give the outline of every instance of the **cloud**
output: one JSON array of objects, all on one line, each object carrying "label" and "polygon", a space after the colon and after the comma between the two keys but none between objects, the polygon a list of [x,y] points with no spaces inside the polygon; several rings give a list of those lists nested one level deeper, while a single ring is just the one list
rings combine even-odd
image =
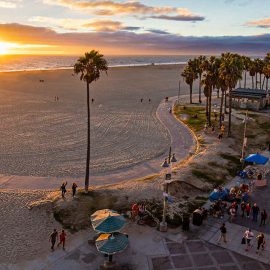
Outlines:
[{"label": "cloud", "polygon": [[21,0],[0,0],[0,8],[8,8],[13,9],[17,7],[19,5],[17,4],[23,1]]},{"label": "cloud", "polygon": [[184,15],[178,15],[172,16],[164,15],[161,15],[157,16],[151,16],[148,18],[161,19],[167,20],[182,21],[194,21],[192,22],[199,21],[203,21],[205,18],[201,16],[191,15],[188,16]]},{"label": "cloud", "polygon": [[167,35],[170,34],[169,32],[161,30],[155,29],[148,29],[147,31],[151,33],[163,35]]},{"label": "cloud", "polygon": [[247,22],[246,25],[249,26],[253,26],[263,28],[270,28],[270,18],[266,18],[264,19],[253,21]]},{"label": "cloud", "polygon": [[72,9],[77,9],[92,14],[104,16],[119,15],[127,15],[138,16],[144,18],[150,18],[171,20],[182,21],[200,21],[205,19],[204,17],[191,13],[188,9],[184,8],[179,8],[167,6],[158,7],[154,6],[148,6],[137,1],[117,2],[110,0],[95,0],[91,1],[79,0],[43,0],[44,3],[52,5],[57,5],[65,7]]},{"label": "cloud", "polygon": [[73,53],[78,54],[82,52],[78,48],[85,50],[93,48],[100,50],[104,53],[134,53],[138,54],[143,53],[153,54],[157,53],[176,54],[203,54],[212,53],[216,54],[227,51],[250,54],[264,54],[269,50],[270,38],[270,34],[251,36],[227,36],[211,37],[207,36],[203,37],[181,36],[172,34],[168,35],[163,35],[156,33],[137,33],[125,31],[107,32],[95,32],[81,33],[77,32],[69,33],[60,33],[44,27],[36,27],[18,24],[0,24],[0,35],[3,41],[21,44],[29,44],[58,46],[61,49],[68,46],[73,48]]},{"label": "cloud", "polygon": [[45,23],[50,25],[55,28],[61,28],[67,30],[82,30],[82,29],[107,32],[113,32],[123,30],[135,31],[140,29],[140,27],[127,26],[122,23],[122,22],[110,20],[86,19],[79,19],[57,18],[45,17],[37,16],[29,19],[30,23],[31,22]]}]

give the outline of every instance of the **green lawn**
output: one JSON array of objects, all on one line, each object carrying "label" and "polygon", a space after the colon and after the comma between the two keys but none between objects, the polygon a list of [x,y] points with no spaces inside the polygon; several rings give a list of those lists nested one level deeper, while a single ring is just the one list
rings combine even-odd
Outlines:
[{"label": "green lawn", "polygon": [[[179,105],[174,108],[174,112],[177,118],[178,118],[186,124],[193,130],[196,132],[202,131],[206,122],[205,109],[205,107],[201,106],[196,106],[192,105],[186,106],[181,106]],[[185,116],[187,117],[182,117]],[[196,118],[195,116],[196,114]]]}]

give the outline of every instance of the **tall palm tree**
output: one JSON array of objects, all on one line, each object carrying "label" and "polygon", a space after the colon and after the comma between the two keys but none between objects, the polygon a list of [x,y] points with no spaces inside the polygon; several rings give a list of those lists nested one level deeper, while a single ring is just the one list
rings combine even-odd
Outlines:
[{"label": "tall palm tree", "polygon": [[266,79],[266,90],[268,93],[268,83],[270,76],[270,61],[269,64],[265,64],[263,71],[264,75]]},{"label": "tall palm tree", "polygon": [[221,129],[222,123],[222,116],[223,112],[224,96],[225,98],[227,88],[226,83],[223,78],[222,78],[219,73],[217,83],[217,88],[221,90],[221,98],[220,105],[219,122],[219,126]]},{"label": "tall palm tree", "polygon": [[211,117],[212,97],[212,93],[217,84],[218,76],[218,70],[220,63],[220,59],[214,56],[209,57],[211,58],[205,60],[204,63],[204,68],[205,72],[203,75],[202,85],[204,86],[204,93],[205,93],[207,98],[208,98],[207,102],[206,115],[208,119],[208,124],[211,125]]},{"label": "tall palm tree", "polygon": [[255,88],[257,89],[258,80],[257,78],[258,73],[260,76],[259,85],[261,90],[262,85],[261,80],[261,78],[263,73],[264,61],[262,59],[258,58],[257,57],[254,61],[255,65],[255,70],[256,74],[255,72],[256,80],[256,84]]},{"label": "tall palm tree", "polygon": [[246,88],[247,70],[248,72],[249,70],[251,60],[250,58],[246,56],[242,56],[242,59],[244,71],[244,88]]},{"label": "tall palm tree", "polygon": [[206,57],[204,56],[199,56],[197,59],[197,68],[199,80],[199,103],[202,103],[201,97],[201,93],[202,79],[202,75],[204,71],[204,61],[206,61]]},{"label": "tall palm tree", "polygon": [[107,62],[99,52],[94,50],[90,50],[92,51],[85,53],[84,57],[80,57],[77,61],[74,66],[74,70],[75,74],[80,74],[80,80],[86,82],[87,92],[87,154],[86,163],[85,184],[85,192],[88,192],[89,184],[90,159],[90,96],[89,89],[91,83],[98,80],[100,76],[103,71],[107,72],[108,67]]},{"label": "tall palm tree", "polygon": [[254,60],[251,60],[250,64],[249,62],[249,75],[251,76],[252,80],[252,87],[254,90],[254,77],[256,74],[256,69],[255,65]]},{"label": "tall palm tree", "polygon": [[219,70],[219,74],[221,79],[224,80],[225,86],[228,87],[229,91],[229,119],[228,136],[231,136],[231,122],[232,102],[232,89],[235,88],[236,84],[237,84],[238,80],[242,78],[243,66],[243,64],[240,56],[236,54],[227,53],[222,55],[221,64]]},{"label": "tall palm tree", "polygon": [[186,83],[189,85],[190,89],[190,104],[194,103],[193,102],[192,99],[193,89],[193,85],[194,81],[198,78],[196,71],[195,69],[194,71],[194,63],[190,60],[182,73],[182,77],[184,77]]}]

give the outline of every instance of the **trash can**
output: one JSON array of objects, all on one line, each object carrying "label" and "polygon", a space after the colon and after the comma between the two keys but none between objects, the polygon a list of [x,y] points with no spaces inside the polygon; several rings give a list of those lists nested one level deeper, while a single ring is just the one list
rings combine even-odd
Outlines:
[{"label": "trash can", "polygon": [[189,228],[190,218],[189,214],[183,214],[182,225],[182,230],[185,231],[189,231]]},{"label": "trash can", "polygon": [[196,209],[193,213],[193,225],[199,226],[202,225],[203,219],[203,215],[202,210],[198,209]]}]

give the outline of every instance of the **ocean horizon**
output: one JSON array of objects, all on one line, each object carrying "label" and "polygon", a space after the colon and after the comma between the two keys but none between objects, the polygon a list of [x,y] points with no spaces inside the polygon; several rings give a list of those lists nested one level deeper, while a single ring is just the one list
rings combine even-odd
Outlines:
[{"label": "ocean horizon", "polygon": [[[9,55],[1,56],[0,54],[0,72],[24,71],[43,70],[67,69],[71,69],[76,61],[80,56],[38,55]],[[112,56],[108,55],[104,57],[107,59],[109,67],[129,67],[136,66],[159,65],[167,65],[182,64],[186,64],[188,60],[196,57],[199,55],[132,55],[130,56],[126,55]],[[261,57],[263,56],[251,56],[252,58]]]},{"label": "ocean horizon", "polygon": [[[41,55],[11,55],[7,56],[0,56],[0,72],[11,71],[19,71],[42,70],[67,69],[74,67],[72,66],[80,56],[71,56]],[[109,67],[141,66],[150,65],[183,64],[187,63],[190,58],[197,57],[193,55],[186,55],[182,56],[176,55],[154,55],[150,56],[146,56],[105,56],[108,62]]]}]

